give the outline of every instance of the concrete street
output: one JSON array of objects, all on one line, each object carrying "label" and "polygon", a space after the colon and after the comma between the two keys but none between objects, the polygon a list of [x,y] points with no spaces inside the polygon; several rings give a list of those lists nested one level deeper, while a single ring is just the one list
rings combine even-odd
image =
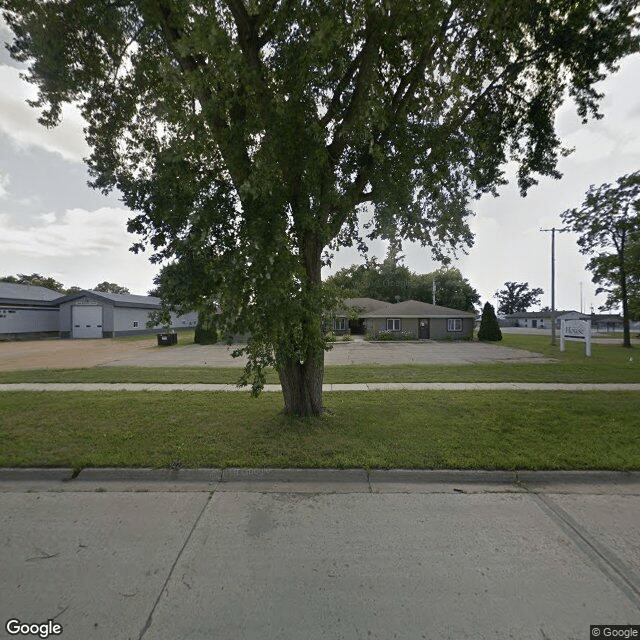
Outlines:
[{"label": "concrete street", "polygon": [[4,470],[0,470],[0,546],[2,638],[14,638],[3,627],[11,617],[30,624],[53,620],[62,627],[63,640],[87,639],[186,640],[241,638],[254,639],[487,639],[587,640],[590,624],[640,624],[640,473],[556,472],[298,470],[84,470],[73,480],[71,470]]}]

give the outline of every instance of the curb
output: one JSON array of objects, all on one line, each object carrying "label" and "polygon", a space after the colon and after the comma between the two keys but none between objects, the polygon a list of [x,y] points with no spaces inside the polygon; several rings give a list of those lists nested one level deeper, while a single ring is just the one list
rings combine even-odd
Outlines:
[{"label": "curb", "polygon": [[637,487],[640,494],[640,471],[543,471],[395,469],[316,469],[234,468],[214,469],[86,468],[77,473],[68,468],[45,469],[31,468],[0,468],[0,491],[5,491],[16,485],[23,490],[40,490],[44,488],[51,490],[80,491],[95,490],[99,486],[106,490],[121,491],[170,490],[177,491],[284,490],[301,485],[320,491],[372,492],[375,484],[383,491],[393,485],[487,485],[495,488],[504,487],[511,490],[564,489],[602,485],[613,487]]}]

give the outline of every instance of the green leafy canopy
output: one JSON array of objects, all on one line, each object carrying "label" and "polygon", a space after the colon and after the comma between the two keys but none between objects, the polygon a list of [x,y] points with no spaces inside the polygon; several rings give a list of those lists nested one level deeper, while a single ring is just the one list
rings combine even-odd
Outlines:
[{"label": "green leafy canopy", "polygon": [[530,307],[540,304],[540,296],[544,293],[543,289],[538,287],[530,290],[528,282],[523,283],[511,282],[505,282],[504,288],[495,293],[499,301],[498,311],[500,314],[507,315],[527,311]]},{"label": "green leafy canopy", "polygon": [[[30,65],[27,77],[38,85],[42,124],[56,125],[64,102],[77,102],[86,120],[93,185],[105,192],[117,187],[133,212],[128,229],[142,237],[135,250],[151,245],[153,261],[164,264],[163,291],[171,306],[207,311],[228,334],[251,332],[250,357],[256,368],[276,360],[306,362],[324,348],[318,317],[331,303],[321,284],[320,269],[334,248],[380,238],[420,241],[440,257],[446,248],[471,245],[468,202],[504,183],[502,167],[511,158],[519,164],[518,181],[523,194],[542,175],[559,177],[556,166],[561,149],[554,127],[554,112],[568,94],[574,99],[581,117],[597,116],[600,96],[594,87],[621,57],[638,49],[637,0],[402,0],[314,0],[214,0],[207,2],[168,0],[0,0],[4,16],[15,35],[10,53]],[[371,219],[362,236],[359,215],[367,211]]]},{"label": "green leafy canopy", "polygon": [[623,345],[631,347],[629,319],[637,313],[640,276],[639,260],[640,250],[640,170],[621,177],[613,184],[591,185],[581,207],[564,211],[562,217],[564,223],[569,225],[575,233],[579,234],[578,243],[581,253],[592,256],[587,267],[593,274],[593,282],[600,285],[596,293],[606,292],[608,296],[606,307],[610,308],[618,304],[622,305],[623,325]]}]

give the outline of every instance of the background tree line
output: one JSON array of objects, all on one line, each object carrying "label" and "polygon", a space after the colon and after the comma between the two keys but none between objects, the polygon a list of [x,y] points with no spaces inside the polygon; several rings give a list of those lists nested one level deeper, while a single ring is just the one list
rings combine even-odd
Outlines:
[{"label": "background tree line", "polygon": [[433,294],[434,280],[436,295],[435,304],[454,309],[475,312],[475,306],[480,300],[479,294],[457,268],[442,268],[432,272],[423,274],[414,273],[400,263],[403,257],[391,249],[383,261],[379,262],[375,257],[370,259],[363,265],[354,265],[341,269],[326,280],[327,285],[336,287],[344,297],[367,297],[394,303],[406,300],[416,300],[434,304]]},{"label": "background tree line", "polygon": [[[0,277],[0,282],[43,287],[55,291],[59,292],[63,295],[68,295],[85,290],[78,286],[67,287],[52,277],[43,275],[36,273],[32,274],[18,274],[14,276],[10,275]],[[110,282],[104,281],[92,288],[93,291],[119,294],[129,294],[130,292],[127,288]]]}]

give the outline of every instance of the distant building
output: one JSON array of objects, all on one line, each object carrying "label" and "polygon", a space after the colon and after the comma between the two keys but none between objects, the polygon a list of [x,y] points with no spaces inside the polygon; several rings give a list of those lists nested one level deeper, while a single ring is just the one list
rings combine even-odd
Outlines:
[{"label": "distant building", "polygon": [[[559,310],[556,313],[556,326],[559,330],[562,320],[573,320],[578,319],[590,321],[592,333],[623,332],[623,317],[618,314],[586,314],[571,310],[567,311]],[[500,325],[504,327],[516,327],[546,329],[551,329],[551,312],[547,311],[523,312],[506,315],[499,319]],[[631,331],[640,331],[640,322],[630,322]]]},{"label": "distant building", "polygon": [[[551,311],[537,311],[535,312],[519,312],[502,316],[499,319],[500,326],[507,327],[536,328],[539,329],[551,329],[552,319]],[[564,313],[573,313],[571,312],[556,312],[557,314]]]}]

